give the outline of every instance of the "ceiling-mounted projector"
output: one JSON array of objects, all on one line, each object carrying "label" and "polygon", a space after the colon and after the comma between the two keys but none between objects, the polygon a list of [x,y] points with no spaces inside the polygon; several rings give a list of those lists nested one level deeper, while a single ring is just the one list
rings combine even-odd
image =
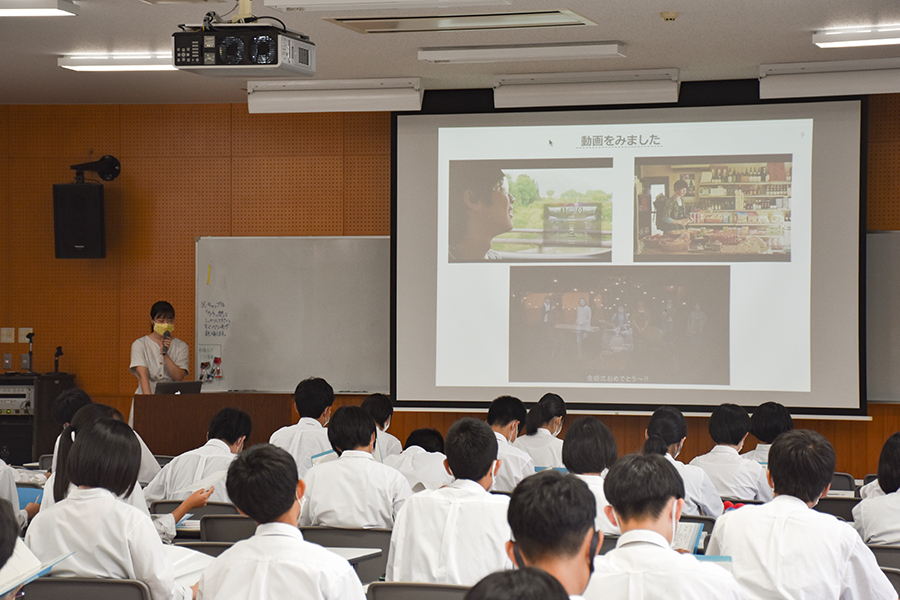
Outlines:
[{"label": "ceiling-mounted projector", "polygon": [[253,76],[268,77],[305,75],[312,77],[315,73],[315,46],[305,35],[284,30],[277,27],[251,24],[218,24],[213,28],[193,28],[173,34],[173,65],[178,69],[205,75],[220,76]]}]

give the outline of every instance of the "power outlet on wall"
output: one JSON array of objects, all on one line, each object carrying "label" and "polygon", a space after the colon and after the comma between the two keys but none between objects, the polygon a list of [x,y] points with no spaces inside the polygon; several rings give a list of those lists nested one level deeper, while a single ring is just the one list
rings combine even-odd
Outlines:
[{"label": "power outlet on wall", "polygon": [[29,355],[26,353],[22,353],[20,359],[20,363],[22,371],[26,371],[30,370],[30,366]]},{"label": "power outlet on wall", "polygon": [[12,354],[7,353],[3,354],[2,361],[2,368],[5,370],[12,370]]}]

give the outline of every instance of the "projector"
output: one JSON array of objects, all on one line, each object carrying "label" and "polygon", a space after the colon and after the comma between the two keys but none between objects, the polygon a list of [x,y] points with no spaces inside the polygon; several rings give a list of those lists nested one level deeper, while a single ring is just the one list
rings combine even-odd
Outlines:
[{"label": "projector", "polygon": [[218,24],[213,28],[204,29],[200,26],[173,34],[173,65],[178,69],[211,76],[250,76],[259,77],[298,76],[313,76],[315,72],[315,46],[305,35],[284,30],[277,27],[252,24]]}]

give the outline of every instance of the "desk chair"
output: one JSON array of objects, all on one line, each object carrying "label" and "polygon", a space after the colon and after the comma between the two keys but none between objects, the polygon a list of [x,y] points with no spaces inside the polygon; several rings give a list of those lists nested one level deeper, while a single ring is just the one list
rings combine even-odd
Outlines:
[{"label": "desk chair", "polygon": [[154,455],[154,457],[157,461],[160,467],[161,468],[165,466],[174,459],[174,456],[168,455]]},{"label": "desk chair", "polygon": [[877,474],[866,474],[864,478],[864,485],[866,485],[877,479]]},{"label": "desk chair", "polygon": [[35,580],[24,587],[23,591],[29,600],[151,600],[150,590],[144,582],[135,580],[74,577],[48,577],[44,576]]},{"label": "desk chair", "polygon": [[831,490],[848,491],[856,491],[856,485],[854,477],[850,473],[835,472],[832,479]]},{"label": "desk chair", "polygon": [[257,524],[248,517],[239,514],[231,515],[208,515],[200,517],[200,540],[206,542],[235,542],[252,537],[256,531]]},{"label": "desk chair", "polygon": [[818,503],[813,508],[817,511],[833,515],[845,521],[849,522],[853,521],[852,509],[860,502],[860,498],[851,497],[847,498],[841,497],[825,497],[820,499]]},{"label": "desk chair", "polygon": [[891,583],[896,591],[900,594],[900,569],[882,567],[882,570],[888,578]]},{"label": "desk chair", "polygon": [[38,461],[39,465],[39,470],[43,472],[47,472],[51,470],[52,464],[53,454],[44,454],[40,456]]},{"label": "desk chair", "polygon": [[466,586],[422,583],[380,582],[375,582],[368,585],[367,600],[462,600],[470,588]]},{"label": "desk chair", "polygon": [[900,546],[890,546],[886,545],[866,544],[873,553],[879,566],[883,568],[900,569]]},{"label": "desk chair", "polygon": [[757,505],[765,504],[765,501],[761,500],[751,499],[740,499],[732,497],[721,497],[722,502],[729,501],[734,504]]},{"label": "desk chair", "polygon": [[37,502],[39,497],[43,496],[43,488],[36,484],[19,482],[21,483],[16,483],[17,492],[19,503],[19,510],[24,509],[29,502]]},{"label": "desk chair", "polygon": [[206,554],[210,556],[217,557],[232,546],[233,546],[233,542],[218,542],[196,541],[186,541],[182,542],[175,542],[174,546],[182,546]]},{"label": "desk chair", "polygon": [[689,515],[681,514],[680,522],[698,523],[702,524],[702,530],[701,539],[697,550],[697,554],[705,554],[705,546],[713,530],[716,521],[714,517]]},{"label": "desk chair", "polygon": [[376,548],[381,549],[382,553],[380,556],[360,562],[356,567],[357,573],[363,584],[377,581],[385,574],[392,530],[386,529],[348,529],[313,526],[299,527],[305,540],[326,547],[343,547]]},{"label": "desk chair", "polygon": [[[237,515],[240,513],[233,504],[221,502],[208,502],[206,506],[191,509],[192,519],[199,519],[206,515]],[[176,500],[162,500],[152,502],[150,508],[150,514],[166,514],[170,513],[181,504],[182,501]]]}]

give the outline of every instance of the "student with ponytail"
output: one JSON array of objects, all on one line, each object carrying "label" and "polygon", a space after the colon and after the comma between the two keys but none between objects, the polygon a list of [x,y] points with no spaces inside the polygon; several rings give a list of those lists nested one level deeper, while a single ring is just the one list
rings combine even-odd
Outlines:
[{"label": "student with ponytail", "polygon": [[525,435],[517,438],[513,445],[529,454],[534,461],[535,467],[552,468],[563,468],[562,453],[563,441],[557,437],[562,430],[566,415],[566,408],[563,400],[559,395],[552,393],[547,393],[541,399],[527,414],[525,424]]}]

